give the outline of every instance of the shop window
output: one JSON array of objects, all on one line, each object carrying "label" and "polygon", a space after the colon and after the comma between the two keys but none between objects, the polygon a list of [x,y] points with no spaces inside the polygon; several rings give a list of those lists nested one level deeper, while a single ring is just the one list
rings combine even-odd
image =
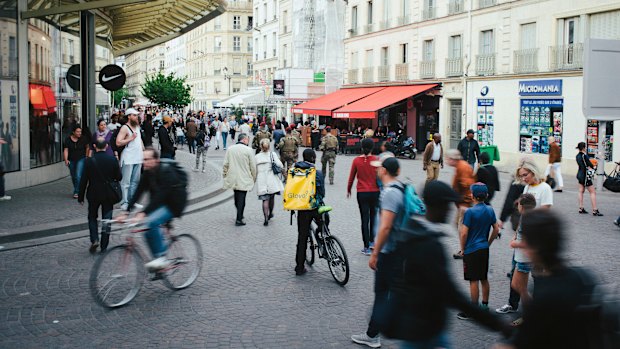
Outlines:
[{"label": "shop window", "polygon": [[[8,35],[8,52],[6,52],[6,46],[1,48],[2,54],[0,60],[2,67],[0,67],[0,84],[2,88],[0,95],[0,136],[6,143],[0,144],[0,160],[6,172],[18,171],[20,168],[19,159],[20,155],[18,127],[18,97],[17,60],[17,45],[16,41],[17,25],[16,27],[17,10],[14,4],[8,3],[0,14],[0,21],[3,25],[2,34],[6,39]],[[6,70],[7,62],[8,57],[8,71]]]},{"label": "shop window", "polygon": [[[590,157],[598,156],[599,148],[599,144],[600,138],[599,129],[600,129],[598,120],[588,120],[586,137],[587,141],[587,152]],[[603,143],[605,150],[605,161],[609,162],[613,161],[613,128],[614,122],[609,120],[606,124],[605,135],[605,140],[604,138]]]},{"label": "shop window", "polygon": [[522,99],[520,103],[520,138],[519,151],[525,153],[533,153],[548,154],[549,146],[547,138],[550,136],[554,136],[557,144],[561,147],[563,140],[563,99],[560,98],[556,99]]}]

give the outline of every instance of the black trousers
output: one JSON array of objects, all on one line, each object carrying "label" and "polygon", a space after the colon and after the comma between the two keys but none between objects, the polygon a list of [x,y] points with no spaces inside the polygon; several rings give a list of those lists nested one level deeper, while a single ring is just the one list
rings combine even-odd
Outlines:
[{"label": "black trousers", "polygon": [[[88,222],[90,235],[90,239],[91,243],[99,241],[98,226],[98,222],[97,222],[99,207],[101,207],[102,219],[112,219],[113,207],[112,203],[105,202],[98,200],[88,200]],[[109,241],[109,234],[111,229],[110,224],[102,224],[101,237],[100,243],[102,251],[107,248]]]},{"label": "black trousers", "polygon": [[357,192],[357,199],[361,217],[361,228],[364,248],[369,248],[369,244],[374,241],[374,229],[376,217],[376,211],[380,193],[378,192]]},{"label": "black trousers", "polygon": [[297,215],[298,237],[296,253],[296,263],[295,272],[302,271],[304,267],[307,245],[311,222],[318,217],[318,212],[315,208],[315,210],[297,211]]},{"label": "black trousers", "polygon": [[380,333],[377,322],[378,321],[377,316],[385,311],[381,307],[385,304],[388,296],[391,285],[394,279],[399,276],[400,271],[399,264],[399,258],[394,256],[391,254],[380,253],[377,262],[377,269],[375,273],[375,282],[374,287],[375,297],[373,306],[373,310],[367,331],[367,336],[374,338]]},{"label": "black trousers", "polygon": [[247,191],[234,190],[234,203],[237,210],[236,220],[239,221],[243,220],[245,206]]}]

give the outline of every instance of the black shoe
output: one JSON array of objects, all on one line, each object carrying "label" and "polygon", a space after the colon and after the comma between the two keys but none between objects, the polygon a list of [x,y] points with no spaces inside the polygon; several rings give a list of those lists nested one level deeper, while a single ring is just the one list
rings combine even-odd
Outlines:
[{"label": "black shoe", "polygon": [[268,226],[269,222],[268,220],[264,220],[264,221],[263,225],[266,226]]},{"label": "black shoe", "polygon": [[300,276],[305,274],[306,272],[307,274],[307,270],[308,269],[304,268],[301,270],[296,270],[296,276]]},{"label": "black shoe", "polygon": [[457,318],[463,320],[468,320],[471,318],[465,313],[462,312],[457,314]]},{"label": "black shoe", "polygon": [[593,210],[593,213],[591,213],[595,216],[602,216],[604,215],[597,210]]},{"label": "black shoe", "polygon": [[95,253],[98,246],[99,246],[99,242],[97,241],[95,242],[93,242],[90,247],[89,250],[90,253],[93,254]]},{"label": "black shoe", "polygon": [[106,253],[107,249],[108,248],[102,248],[100,252],[100,254],[102,254]]},{"label": "black shoe", "polygon": [[562,189],[558,189],[556,190],[555,191],[555,192],[560,193],[564,192],[563,191]]},{"label": "black shoe", "polygon": [[242,221],[237,220],[235,223],[235,226],[245,226],[246,224],[245,222],[241,220]]},{"label": "black shoe", "polygon": [[620,226],[620,219],[616,219],[618,220],[614,220],[613,224],[617,226]]},{"label": "black shoe", "polygon": [[269,214],[268,219],[271,219],[275,216],[273,214]]},{"label": "black shoe", "polygon": [[456,259],[463,259],[463,255],[462,251],[458,251],[458,252],[453,254],[453,258]]},{"label": "black shoe", "polygon": [[586,209],[582,207],[581,209],[580,207],[578,212],[581,214],[588,214],[588,211],[584,210]]}]

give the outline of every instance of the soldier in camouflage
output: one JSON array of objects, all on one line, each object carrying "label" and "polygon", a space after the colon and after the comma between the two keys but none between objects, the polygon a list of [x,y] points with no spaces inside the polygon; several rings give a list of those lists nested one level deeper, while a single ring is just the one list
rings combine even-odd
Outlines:
[{"label": "soldier in camouflage", "polygon": [[257,155],[260,151],[260,141],[263,139],[269,139],[270,143],[273,140],[272,135],[266,125],[264,121],[260,124],[260,128],[259,130],[254,137],[252,144],[252,148],[256,150]]},{"label": "soldier in camouflage", "polygon": [[299,141],[292,134],[291,128],[287,128],[285,137],[282,138],[277,146],[280,151],[280,158],[285,167],[286,173],[290,169],[297,160]]},{"label": "soldier in camouflage", "polygon": [[[296,126],[295,124],[291,124],[290,127],[292,136],[296,138],[298,142],[299,146],[303,144],[301,134],[298,130],[297,132]],[[297,159],[299,155],[298,152],[298,150],[296,150],[295,154],[295,158]]]},{"label": "soldier in camouflage", "polygon": [[326,135],[322,138],[321,143],[319,148],[323,151],[322,160],[321,158],[322,166],[322,172],[326,174],[327,163],[329,163],[329,178],[330,184],[334,185],[334,168],[336,160],[336,156],[338,149],[338,140],[335,136],[331,134],[331,128],[326,126]]}]

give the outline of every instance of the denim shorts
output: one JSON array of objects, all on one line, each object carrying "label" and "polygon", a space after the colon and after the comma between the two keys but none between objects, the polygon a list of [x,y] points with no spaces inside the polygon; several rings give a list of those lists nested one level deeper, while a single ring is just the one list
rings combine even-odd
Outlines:
[{"label": "denim shorts", "polygon": [[515,270],[524,273],[530,273],[532,268],[532,267],[531,263],[527,263],[517,262],[513,259],[513,270]]}]

